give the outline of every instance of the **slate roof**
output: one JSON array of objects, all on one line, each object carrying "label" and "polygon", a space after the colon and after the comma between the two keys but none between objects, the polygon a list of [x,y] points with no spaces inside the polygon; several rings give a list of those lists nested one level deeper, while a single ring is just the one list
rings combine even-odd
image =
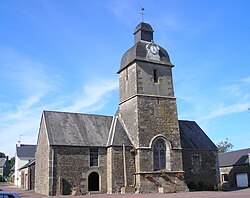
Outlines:
[{"label": "slate roof", "polygon": [[219,165],[220,167],[227,166],[232,166],[248,164],[249,162],[250,148],[246,148],[248,149],[244,149],[230,152],[224,153],[219,153]]},{"label": "slate roof", "polygon": [[165,49],[159,46],[160,48],[159,53],[160,57],[160,61],[158,61],[150,60],[146,59],[147,51],[146,47],[149,42],[144,41],[140,41],[135,44],[135,45],[125,52],[121,60],[120,68],[118,72],[117,72],[118,74],[129,65],[135,61],[136,60],[138,60],[150,62],[156,62],[157,64],[161,64],[170,66],[174,66],[173,65],[170,61],[169,55]]},{"label": "slate roof", "polygon": [[121,146],[123,141],[124,141],[126,146],[131,146],[132,144],[119,119],[118,116],[114,116],[110,130],[110,133],[108,141],[107,146]]},{"label": "slate roof", "polygon": [[[109,116],[89,114],[74,113],[64,112],[48,111],[44,111],[43,113],[46,125],[47,132],[50,145],[71,146],[94,146],[99,147],[118,146],[122,146],[122,139],[126,142],[125,146],[131,146],[131,142],[117,114],[114,116]],[[183,149],[215,150],[218,148],[215,145],[198,125],[195,121],[188,121],[180,120],[179,123],[180,128],[181,144]]]},{"label": "slate roof", "polygon": [[134,31],[134,35],[135,34],[140,30],[150,32],[154,32],[152,26],[149,24],[144,22],[140,22],[142,23],[139,23],[136,27]]},{"label": "slate roof", "polygon": [[6,158],[0,158],[0,167],[3,167],[6,161]]},{"label": "slate roof", "polygon": [[23,166],[17,170],[21,170],[25,168],[29,167],[35,163],[35,159],[31,160]]},{"label": "slate roof", "polygon": [[36,145],[20,144],[21,145],[16,147],[17,152],[17,156],[19,157],[22,157],[35,158],[36,146]]},{"label": "slate roof", "polygon": [[183,149],[190,149],[209,150],[217,150],[217,148],[216,146],[205,133],[198,125],[195,121],[193,121],[179,120],[180,133],[181,141],[181,145]]},{"label": "slate roof", "polygon": [[49,143],[51,145],[74,146],[92,146],[105,147],[107,143],[108,139],[109,132],[113,116],[95,115],[91,114],[71,113],[65,112],[47,111],[43,111],[44,116],[48,135]]}]

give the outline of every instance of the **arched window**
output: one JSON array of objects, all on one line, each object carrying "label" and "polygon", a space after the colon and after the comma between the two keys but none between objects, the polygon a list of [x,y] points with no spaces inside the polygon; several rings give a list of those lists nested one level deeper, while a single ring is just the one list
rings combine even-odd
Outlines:
[{"label": "arched window", "polygon": [[166,148],[165,141],[162,139],[157,139],[154,144],[153,149],[154,166],[154,170],[157,170],[166,169]]}]

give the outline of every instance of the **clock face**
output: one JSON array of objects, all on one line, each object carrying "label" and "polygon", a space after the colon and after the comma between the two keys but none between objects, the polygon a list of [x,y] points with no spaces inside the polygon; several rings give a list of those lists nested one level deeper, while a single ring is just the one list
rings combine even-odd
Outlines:
[{"label": "clock face", "polygon": [[160,47],[152,42],[150,44],[149,42],[146,46],[146,51],[147,53],[146,58],[150,60],[160,61],[161,60],[160,57],[159,50],[160,52]]},{"label": "clock face", "polygon": [[151,53],[153,54],[157,54],[158,53],[158,49],[157,46],[153,45],[151,45],[150,48]]}]

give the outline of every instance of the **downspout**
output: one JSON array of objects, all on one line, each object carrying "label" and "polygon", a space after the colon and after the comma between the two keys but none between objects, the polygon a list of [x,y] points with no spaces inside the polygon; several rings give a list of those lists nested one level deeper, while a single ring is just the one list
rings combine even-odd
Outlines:
[{"label": "downspout", "polygon": [[53,190],[54,186],[54,149],[52,149],[52,194],[54,190],[54,188]]},{"label": "downspout", "polygon": [[217,184],[218,184],[222,182],[220,178],[221,178],[220,175],[220,169],[219,162],[219,158],[218,149],[216,152],[216,166],[217,180]]},{"label": "downspout", "polygon": [[54,150],[51,146],[51,162],[50,160],[51,168],[51,172],[50,187],[50,193],[49,191],[50,196],[53,196],[53,192],[54,182]]},{"label": "downspout", "polygon": [[125,155],[126,152],[125,143],[124,139],[122,143],[123,145],[123,159],[124,173],[124,187],[127,187],[127,178],[126,163],[126,153]]}]

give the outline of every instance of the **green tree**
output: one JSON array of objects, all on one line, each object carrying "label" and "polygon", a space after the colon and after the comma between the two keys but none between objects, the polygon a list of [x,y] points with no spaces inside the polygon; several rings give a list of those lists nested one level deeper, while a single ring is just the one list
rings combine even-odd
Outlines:
[{"label": "green tree", "polygon": [[14,167],[13,166],[15,163],[15,157],[13,157],[9,160],[10,166],[10,167]]},{"label": "green tree", "polygon": [[4,158],[5,157],[5,153],[1,152],[0,153],[0,158]]},{"label": "green tree", "polygon": [[223,141],[221,141],[217,143],[218,151],[219,153],[223,153],[231,151],[234,145],[232,144],[228,138],[227,138]]}]

